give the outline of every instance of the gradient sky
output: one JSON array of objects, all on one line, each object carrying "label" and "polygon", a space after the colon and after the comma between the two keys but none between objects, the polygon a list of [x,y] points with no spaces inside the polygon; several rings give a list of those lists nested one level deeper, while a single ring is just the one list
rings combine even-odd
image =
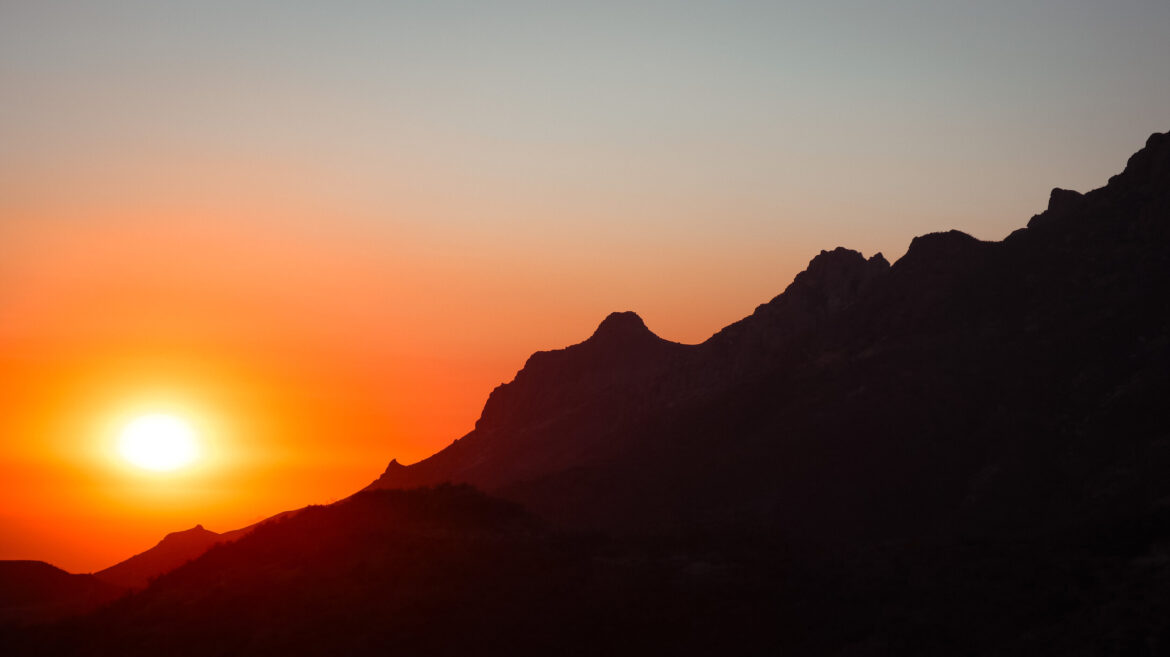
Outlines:
[{"label": "gradient sky", "polygon": [[[489,391],[515,373],[530,352],[579,342],[610,310],[637,310],[663,338],[696,343],[780,292],[818,251],[840,245],[897,259],[916,234],[953,228],[998,240],[1043,209],[1052,186],[1085,190],[1103,185],[1152,132],[1170,130],[1170,4],[1163,0],[998,2],[468,2],[2,2],[0,6],[0,482],[0,558],[41,558],[77,572],[103,567],[197,522],[222,532],[285,509],[346,496],[373,479],[392,456],[412,463],[469,431]],[[191,471],[162,477],[137,474],[109,458],[111,436],[134,414],[158,410],[180,413],[199,425],[213,456]]]}]

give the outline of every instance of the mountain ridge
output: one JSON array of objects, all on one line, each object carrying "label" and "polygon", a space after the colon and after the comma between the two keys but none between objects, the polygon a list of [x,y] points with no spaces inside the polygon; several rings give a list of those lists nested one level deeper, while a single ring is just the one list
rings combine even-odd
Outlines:
[{"label": "mountain ridge", "polygon": [[[1153,246],[1166,241],[1167,189],[1170,185],[1170,139],[1155,134],[1108,185],[1083,194],[1054,190],[1045,210],[1002,241],[988,243],[956,230],[917,236],[895,264],[840,247],[817,255],[780,295],[700,344],[648,351],[636,367],[612,351],[571,363],[566,354],[585,355],[580,346],[533,354],[513,380],[495,389],[473,431],[419,464],[390,467],[368,489],[430,485],[447,481],[468,483],[542,509],[547,516],[615,527],[595,513],[568,511],[553,499],[580,500],[615,477],[630,484],[625,501],[609,500],[607,509],[630,516],[622,526],[639,526],[664,516],[694,517],[690,510],[642,504],[658,494],[636,484],[637,468],[614,464],[638,460],[645,472],[686,483],[692,479],[712,484],[713,463],[697,465],[720,449],[700,432],[667,418],[682,407],[713,418],[781,415],[829,403],[829,399],[810,399],[810,390],[844,385],[827,377],[857,377],[849,402],[892,446],[905,440],[889,433],[909,420],[868,404],[873,391],[905,379],[908,389],[889,388],[884,394],[897,394],[894,406],[915,412],[914,394],[940,408],[953,406],[956,417],[972,417],[970,426],[953,426],[956,418],[938,417],[930,422],[964,436],[950,456],[956,481],[970,482],[994,464],[976,465],[971,455],[985,449],[1015,450],[996,436],[983,448],[978,433],[992,431],[984,409],[1000,407],[1034,417],[1020,402],[1031,397],[1043,408],[1063,405],[1056,388],[1043,384],[1044,368],[1064,376],[1080,349],[1119,353],[1131,348],[1132,333],[1156,330],[1155,317],[1166,312],[1145,290],[1166,284],[1166,251]],[[821,425],[801,427],[803,446],[749,440],[762,454],[795,449],[805,458],[832,458],[840,468],[852,468],[840,453],[871,451],[874,445],[851,445],[839,418],[825,416]],[[817,485],[795,471],[776,491],[752,491],[740,484],[719,487],[740,490],[736,504],[757,496],[755,518],[773,515],[784,488],[800,480],[804,496]],[[902,464],[890,452],[879,458],[894,473],[940,448],[923,441],[930,432],[906,428],[918,437]],[[1105,329],[1094,307],[1132,307],[1127,324]],[[750,481],[768,476],[746,461],[725,464],[726,476]],[[601,386],[574,386],[579,373],[595,366],[610,372]],[[1000,373],[1026,363],[1036,373],[996,385]],[[928,487],[954,501],[961,494],[939,476]],[[749,432],[783,432],[769,420]],[[563,490],[570,480],[590,481],[577,490]],[[707,437],[725,431],[706,420]],[[1093,334],[1112,342],[1093,346]],[[1108,359],[1096,368],[1102,372],[1112,367]],[[926,480],[908,471],[909,480]]]}]

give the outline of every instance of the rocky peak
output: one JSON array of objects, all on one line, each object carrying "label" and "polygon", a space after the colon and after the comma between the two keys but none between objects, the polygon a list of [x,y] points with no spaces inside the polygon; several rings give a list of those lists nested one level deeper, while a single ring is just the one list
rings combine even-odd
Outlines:
[{"label": "rocky peak", "polygon": [[1081,193],[1071,190],[1067,190],[1059,188],[1055,188],[1051,191],[1047,211],[1057,213],[1066,211],[1071,208],[1075,207],[1084,197]]},{"label": "rocky peak", "polygon": [[744,367],[756,367],[761,361],[761,354],[766,354],[799,334],[814,330],[828,317],[851,305],[866,294],[874,283],[890,269],[890,263],[879,253],[867,259],[859,252],[841,247],[828,251],[821,251],[782,293],[767,303],[758,306],[752,315],[723,329],[708,340],[708,347],[727,349],[744,354],[742,363],[731,357],[732,371],[737,373]]},{"label": "rocky peak", "polygon": [[1154,133],[1148,138],[1145,147],[1130,157],[1123,172],[1109,179],[1109,185],[1113,186],[1119,183],[1127,185],[1138,186],[1170,180],[1170,132],[1166,133]]},{"label": "rocky peak", "polygon": [[942,231],[915,237],[911,242],[907,252],[895,265],[902,270],[923,270],[952,269],[955,264],[971,256],[983,242],[972,236],[958,230]]},{"label": "rocky peak", "polygon": [[610,313],[585,342],[561,349],[533,353],[513,381],[497,387],[490,395],[476,424],[477,430],[508,425],[515,427],[553,420],[567,408],[574,408],[598,394],[623,398],[624,402],[634,397],[666,369],[676,356],[685,351],[688,347],[662,339],[649,330],[637,313],[627,311]]},{"label": "rocky peak", "polygon": [[402,470],[406,470],[406,467],[398,462],[396,458],[394,458],[388,463],[382,476],[386,476]]},{"label": "rocky peak", "polygon": [[218,536],[217,533],[205,529],[201,524],[198,524],[187,530],[168,533],[160,542],[160,545],[169,545],[179,543],[185,543],[199,541]]},{"label": "rocky peak", "polygon": [[913,238],[907,252],[906,257],[916,257],[936,256],[951,252],[964,250],[970,246],[979,242],[977,238],[958,230],[947,231],[930,233]]},{"label": "rocky peak", "polygon": [[645,324],[641,317],[632,311],[612,312],[601,322],[587,342],[600,343],[642,341],[649,339],[655,340],[659,339]]},{"label": "rocky peak", "polygon": [[811,260],[807,268],[802,274],[809,277],[823,278],[844,272],[853,269],[861,268],[868,264],[877,267],[888,264],[880,252],[867,260],[860,252],[842,247],[838,247],[830,251],[823,250]]},{"label": "rocky peak", "polygon": [[1035,228],[1053,224],[1060,218],[1071,214],[1084,205],[1086,196],[1078,192],[1055,187],[1050,194],[1048,205],[1045,211],[1032,217],[1026,227]]},{"label": "rocky peak", "polygon": [[[1165,198],[1165,191],[1170,183],[1170,133],[1155,133],[1149,137],[1145,147],[1130,157],[1124,171],[1110,178],[1106,186],[1084,194],[1055,187],[1051,192],[1047,209],[1031,218],[1027,225],[1028,229],[1048,230],[1052,227],[1072,222],[1093,233],[1096,229],[1087,227],[1095,225],[1099,227],[1108,223],[1099,219],[1130,213],[1127,209],[1149,205],[1153,198]],[[1025,231],[1013,233],[1012,239],[1019,239]],[[1152,207],[1165,207],[1156,203]]]},{"label": "rocky peak", "polygon": [[810,310],[817,308],[828,311],[836,311],[852,303],[865,288],[878,276],[884,273],[891,266],[879,252],[867,260],[860,252],[840,247],[830,251],[822,250],[809,264],[806,270],[797,275],[792,283],[776,301],[786,298],[792,301],[800,301],[802,306]]}]

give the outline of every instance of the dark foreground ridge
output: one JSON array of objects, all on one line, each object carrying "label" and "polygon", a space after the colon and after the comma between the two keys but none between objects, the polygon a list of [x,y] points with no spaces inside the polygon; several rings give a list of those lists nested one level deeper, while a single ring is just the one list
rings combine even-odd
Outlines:
[{"label": "dark foreground ridge", "polygon": [[985,242],[956,231],[920,236],[895,264],[842,248],[820,253],[783,293],[697,346],[658,339],[634,313],[614,313],[580,344],[532,355],[512,381],[493,390],[473,431],[413,466],[392,462],[368,490],[345,501],[268,523],[158,578],[147,588],[85,617],[0,636],[29,654],[696,654],[901,655],[1166,654],[1170,651],[1170,270],[1170,135],[1157,134],[1106,187],[1083,194],[1055,189],[1046,210],[1001,242]]},{"label": "dark foreground ridge", "polygon": [[172,570],[193,558],[205,552],[213,545],[226,539],[219,534],[205,529],[200,524],[188,530],[173,532],[164,537],[155,547],[94,574],[98,579],[126,588],[144,588],[151,578],[165,572]]},{"label": "dark foreground ridge", "polygon": [[38,561],[0,561],[0,626],[42,622],[92,611],[124,594],[125,588],[102,581],[90,574],[70,574],[49,564]]}]

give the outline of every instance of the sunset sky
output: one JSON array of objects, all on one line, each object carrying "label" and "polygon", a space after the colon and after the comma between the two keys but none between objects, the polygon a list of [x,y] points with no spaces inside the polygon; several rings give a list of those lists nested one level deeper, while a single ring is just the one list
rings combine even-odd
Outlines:
[{"label": "sunset sky", "polygon": [[[1162,0],[616,3],[382,2],[1,2],[0,6],[0,531],[0,559],[42,559],[78,573],[105,567],[197,523],[223,532],[290,508],[342,498],[375,479],[391,458],[416,462],[470,430],[490,390],[513,376],[531,352],[580,342],[610,310],[635,310],[664,338],[697,343],[779,293],[817,252],[840,245],[897,259],[917,234],[953,228],[998,240],[1043,209],[1052,186],[1084,190],[1103,185],[1152,132],[1170,130],[1170,4]],[[117,434],[134,417],[157,411],[183,417],[200,436],[203,458],[169,474],[139,470],[117,457]]]}]

